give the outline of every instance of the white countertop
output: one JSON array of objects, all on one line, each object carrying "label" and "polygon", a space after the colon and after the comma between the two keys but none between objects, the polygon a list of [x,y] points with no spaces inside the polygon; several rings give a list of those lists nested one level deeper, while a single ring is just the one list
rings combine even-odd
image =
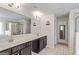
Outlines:
[{"label": "white countertop", "polygon": [[13,47],[20,44],[34,40],[41,37],[45,36],[47,35],[41,35],[37,36],[36,34],[25,34],[21,35],[16,35],[12,36],[12,38],[14,41],[13,42],[9,42],[6,40],[1,40],[0,43],[0,51]]}]

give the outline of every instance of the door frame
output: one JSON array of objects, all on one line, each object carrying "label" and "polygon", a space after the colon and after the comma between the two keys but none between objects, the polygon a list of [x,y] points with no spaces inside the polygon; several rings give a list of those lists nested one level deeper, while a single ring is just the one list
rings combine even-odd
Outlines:
[{"label": "door frame", "polygon": [[[60,37],[60,27],[63,26],[64,26],[64,39],[62,40],[65,40],[65,25],[59,25],[59,39]],[[61,39],[60,38],[60,40],[61,40]]]},{"label": "door frame", "polygon": [[[63,23],[64,24],[58,24],[58,36],[57,43],[62,42],[67,44],[68,46],[68,40],[67,42],[68,39],[66,37],[68,37],[66,31],[67,29],[68,31],[67,25]],[[59,26],[61,25],[65,25],[65,35],[65,40],[61,40],[59,35],[60,33],[60,27]]]}]

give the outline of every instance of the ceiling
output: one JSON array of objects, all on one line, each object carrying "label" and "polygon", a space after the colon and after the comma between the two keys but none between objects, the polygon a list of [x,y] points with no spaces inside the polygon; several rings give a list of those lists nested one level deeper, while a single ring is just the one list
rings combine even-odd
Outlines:
[{"label": "ceiling", "polygon": [[11,11],[0,7],[0,18],[4,18],[17,19],[19,20],[26,19],[26,17],[22,15]]},{"label": "ceiling", "polygon": [[26,8],[29,7],[32,11],[37,10],[42,12],[46,14],[53,14],[54,13],[57,17],[62,16],[68,15],[70,10],[77,9],[79,9],[79,3],[26,3],[22,5]]}]

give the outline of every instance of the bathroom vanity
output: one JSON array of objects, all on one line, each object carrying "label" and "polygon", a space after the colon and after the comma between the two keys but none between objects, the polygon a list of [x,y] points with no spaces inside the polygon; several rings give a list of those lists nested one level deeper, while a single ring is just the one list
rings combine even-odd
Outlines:
[{"label": "bathroom vanity", "polygon": [[[41,50],[44,49],[46,46],[47,45],[47,36],[42,36],[42,37],[31,37],[30,35],[28,38],[27,36],[23,35],[19,37],[19,35],[17,36],[16,37],[19,38],[18,41],[10,42],[10,43],[6,43],[6,44],[0,44],[0,46],[3,46],[3,47],[0,47],[0,55],[31,55],[32,54],[32,51],[36,53],[39,53]],[[21,40],[20,37],[22,37],[23,38],[22,36],[24,36],[24,38],[27,37],[26,39]],[[33,38],[35,38],[34,40]],[[15,37],[14,37],[15,38]],[[20,39],[20,40],[19,39]]]},{"label": "bathroom vanity", "polygon": [[2,51],[0,51],[0,55],[31,55],[31,48],[32,50],[31,45],[32,45],[31,42],[28,42],[21,44],[7,49]]}]

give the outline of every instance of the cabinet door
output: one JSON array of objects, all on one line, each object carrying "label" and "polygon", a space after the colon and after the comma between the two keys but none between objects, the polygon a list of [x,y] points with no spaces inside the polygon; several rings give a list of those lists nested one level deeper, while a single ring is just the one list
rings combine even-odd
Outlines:
[{"label": "cabinet door", "polygon": [[19,55],[21,53],[18,51],[12,54],[13,55]]},{"label": "cabinet door", "polygon": [[47,37],[45,35],[44,40],[44,49],[46,47],[47,43]]},{"label": "cabinet door", "polygon": [[31,45],[27,47],[26,47],[21,50],[21,55],[31,55]]},{"label": "cabinet door", "polygon": [[11,49],[7,49],[7,50],[2,51],[1,50],[0,55],[11,55]]},{"label": "cabinet door", "polygon": [[22,49],[26,47],[26,43],[22,43],[24,44],[21,44],[12,48],[12,53],[18,52],[17,51]]},{"label": "cabinet door", "polygon": [[39,51],[39,39],[35,39],[37,40],[33,40],[32,43],[32,51],[38,53]]},{"label": "cabinet door", "polygon": [[14,53],[19,50],[20,50],[20,46],[16,46],[12,48],[12,53]]},{"label": "cabinet door", "polygon": [[44,47],[44,42],[43,38],[40,38],[39,46],[40,52]]}]

